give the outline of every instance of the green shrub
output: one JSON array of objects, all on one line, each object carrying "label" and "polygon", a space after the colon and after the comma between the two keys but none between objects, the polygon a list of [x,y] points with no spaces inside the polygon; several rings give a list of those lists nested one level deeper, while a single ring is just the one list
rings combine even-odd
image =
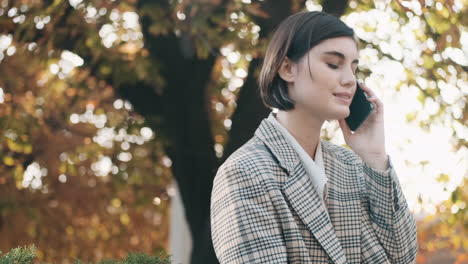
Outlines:
[{"label": "green shrub", "polygon": [[[117,260],[107,259],[99,261],[97,264],[171,264],[170,257],[164,256],[162,253],[156,256],[151,256],[141,253],[129,253],[125,259],[121,260]],[[28,248],[24,247],[25,248],[20,247],[10,250],[9,252],[2,256],[2,252],[0,250],[0,264],[32,264],[35,257],[35,248],[36,247],[32,246]],[[79,260],[75,260],[75,264],[86,264]]]},{"label": "green shrub", "polygon": [[[141,253],[129,253],[125,259],[123,260],[114,260],[110,259],[104,260],[99,261],[97,264],[171,264],[170,258],[166,257],[161,254],[157,256],[151,256]],[[74,262],[76,263],[74,264],[85,264],[78,260]]]},{"label": "green shrub", "polygon": [[11,250],[7,253],[5,255],[1,256],[2,252],[0,250],[0,264],[28,264],[32,263],[32,262],[35,257],[35,248],[36,247],[32,246],[28,248],[24,247],[25,248],[19,247]]}]

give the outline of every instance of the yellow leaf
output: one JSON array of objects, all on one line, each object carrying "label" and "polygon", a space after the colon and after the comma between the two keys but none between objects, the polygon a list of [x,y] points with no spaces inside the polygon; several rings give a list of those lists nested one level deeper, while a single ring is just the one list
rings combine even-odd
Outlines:
[{"label": "yellow leaf", "polygon": [[59,169],[59,173],[61,174],[65,174],[67,171],[67,164],[64,162],[60,164]]},{"label": "yellow leaf", "polygon": [[121,202],[118,198],[114,198],[111,202],[112,206],[116,208],[119,208],[121,206]]},{"label": "yellow leaf", "polygon": [[442,183],[448,183],[450,179],[449,175],[445,174],[446,173],[441,173],[436,179],[437,182]]},{"label": "yellow leaf", "polygon": [[130,222],[130,216],[129,218],[128,214],[125,213],[120,216],[120,221],[123,223],[121,224],[128,225]]},{"label": "yellow leaf", "polygon": [[22,165],[20,164],[16,166],[14,170],[14,177],[17,182],[20,183],[22,182],[24,174],[24,169]]},{"label": "yellow leaf", "polygon": [[451,241],[454,247],[455,248],[459,248],[461,245],[462,240],[460,236],[456,235],[454,235],[451,237]]},{"label": "yellow leaf", "polygon": [[35,249],[37,250],[35,251],[37,259],[41,261],[42,260],[44,260],[44,252],[39,249]]},{"label": "yellow leaf", "polygon": [[18,152],[17,149],[18,151],[18,144],[12,140],[11,139],[7,139],[6,142],[9,149],[13,151]]},{"label": "yellow leaf", "polygon": [[8,166],[13,166],[14,164],[14,159],[12,157],[8,156],[4,156],[3,159],[4,164]]},{"label": "yellow leaf", "polygon": [[36,228],[34,224],[32,223],[28,225],[26,229],[26,231],[30,237],[35,238],[36,234],[37,234],[36,232]]},{"label": "yellow leaf", "polygon": [[69,226],[66,228],[66,232],[68,236],[73,236],[74,232],[74,231],[73,227]]},{"label": "yellow leaf", "polygon": [[32,146],[33,145],[26,144],[28,145],[24,145],[23,148],[23,152],[26,154],[31,154],[33,149]]},{"label": "yellow leaf", "polygon": [[415,120],[416,118],[416,113],[412,112],[414,113],[410,113],[406,114],[406,118],[407,122],[411,122]]}]

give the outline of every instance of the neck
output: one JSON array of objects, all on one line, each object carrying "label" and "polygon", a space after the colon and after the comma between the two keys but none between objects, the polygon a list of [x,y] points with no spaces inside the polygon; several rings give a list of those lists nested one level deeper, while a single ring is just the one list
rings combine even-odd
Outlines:
[{"label": "neck", "polygon": [[298,142],[301,146],[309,155],[313,159],[315,159],[315,154],[317,146],[320,140],[320,133],[322,125],[324,121],[315,118],[308,113],[302,113],[294,109],[289,111],[280,111],[276,114],[276,118],[280,124],[282,124],[289,132]]}]

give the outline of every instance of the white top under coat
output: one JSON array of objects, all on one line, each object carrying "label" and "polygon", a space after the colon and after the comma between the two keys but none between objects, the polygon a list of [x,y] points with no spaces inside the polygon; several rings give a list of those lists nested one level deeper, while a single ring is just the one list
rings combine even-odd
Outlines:
[{"label": "white top under coat", "polygon": [[327,179],[324,168],[322,150],[320,140],[316,147],[315,157],[315,161],[310,156],[297,141],[282,124],[279,123],[272,112],[267,119],[280,130],[285,137],[287,141],[296,152],[311,180],[313,184],[315,189],[323,201],[324,199],[324,192]]}]

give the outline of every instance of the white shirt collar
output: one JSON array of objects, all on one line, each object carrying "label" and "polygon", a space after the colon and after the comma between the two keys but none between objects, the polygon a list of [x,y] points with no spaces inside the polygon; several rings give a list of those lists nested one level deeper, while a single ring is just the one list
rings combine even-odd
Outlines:
[{"label": "white shirt collar", "polygon": [[279,129],[293,149],[295,150],[299,157],[315,188],[321,198],[325,197],[324,196],[324,190],[327,179],[325,174],[321,144],[320,141],[317,146],[315,154],[315,162],[297,141],[281,123],[279,123],[272,112],[268,117],[268,120]]}]

